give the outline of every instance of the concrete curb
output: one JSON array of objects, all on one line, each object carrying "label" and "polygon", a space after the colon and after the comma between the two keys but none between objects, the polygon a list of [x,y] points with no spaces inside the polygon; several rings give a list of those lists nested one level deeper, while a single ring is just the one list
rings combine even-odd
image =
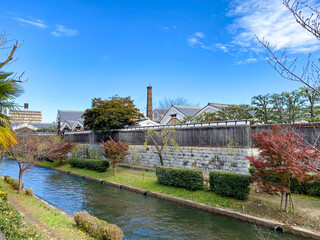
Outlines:
[{"label": "concrete curb", "polygon": [[125,185],[96,178],[55,168],[38,164],[35,165],[51,169],[66,173],[75,176],[98,182],[123,189],[131,191],[153,197],[185,205],[204,210],[210,212],[231,217],[237,219],[251,223],[267,227],[273,229],[277,226],[281,226],[285,232],[311,239],[320,239],[320,232],[316,232],[311,230],[285,224],[275,221],[258,217],[243,213],[238,212],[231,210],[218,207],[211,206],[204,204],[172,196],[150,191],[130,186]]},{"label": "concrete curb", "polygon": [[37,199],[48,206],[49,207],[57,211],[62,213],[62,214],[66,216],[71,220],[73,221],[74,220],[74,216],[68,212],[46,201],[38,196],[34,195],[33,197]]}]

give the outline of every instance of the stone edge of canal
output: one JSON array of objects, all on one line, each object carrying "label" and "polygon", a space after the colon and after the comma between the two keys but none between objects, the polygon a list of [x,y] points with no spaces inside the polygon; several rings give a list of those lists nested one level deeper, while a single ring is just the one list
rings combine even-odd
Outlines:
[{"label": "stone edge of canal", "polygon": [[[258,217],[218,207],[211,206],[204,204],[168,195],[150,191],[130,186],[108,181],[68,171],[38,164],[35,164],[36,166],[50,169],[69,174],[78,177],[83,178],[104,184],[107,184],[111,186],[127,190],[141,194],[181,204],[193,207],[199,209],[218,214],[230,217],[244,221],[262,226],[273,229],[277,226],[281,226],[284,230],[284,231],[292,234],[301,236],[307,238],[316,239],[320,239],[320,233],[310,230],[294,226],[287,225],[279,222]],[[49,206],[61,212],[70,218],[73,218],[73,215],[55,206],[36,196],[34,196]]]}]

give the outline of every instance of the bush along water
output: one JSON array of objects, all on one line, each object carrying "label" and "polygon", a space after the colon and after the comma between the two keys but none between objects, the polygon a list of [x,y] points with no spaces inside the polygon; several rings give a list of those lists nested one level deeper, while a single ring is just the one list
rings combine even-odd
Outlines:
[{"label": "bush along water", "polygon": [[251,177],[247,175],[242,175],[233,173],[217,172],[214,171],[210,172],[210,189],[218,194],[222,196],[232,197],[237,199],[244,200],[248,199],[249,194],[250,190],[250,185],[252,181]]},{"label": "bush along water", "polygon": [[87,159],[79,158],[72,158],[69,160],[69,164],[73,167],[80,168],[85,168],[90,170],[94,170],[100,172],[105,172],[109,166],[109,162],[106,160]]},{"label": "bush along water", "polygon": [[76,225],[80,227],[90,234],[93,238],[103,240],[120,240],[122,239],[124,235],[122,230],[116,225],[108,223],[93,216],[92,216],[85,212],[76,212],[74,215],[74,219],[76,223]]},{"label": "bush along water", "polygon": [[[19,181],[16,179],[14,179],[10,176],[4,176],[4,181],[11,185],[14,189],[18,190],[19,186]],[[24,185],[23,182],[22,184]],[[22,187],[23,189],[23,186]]]},{"label": "bush along water", "polygon": [[169,167],[165,167],[161,166],[156,168],[156,175],[159,183],[165,185],[178,187],[183,188],[190,190],[196,190],[203,189],[204,184],[204,180],[203,175],[201,170],[182,169]]}]

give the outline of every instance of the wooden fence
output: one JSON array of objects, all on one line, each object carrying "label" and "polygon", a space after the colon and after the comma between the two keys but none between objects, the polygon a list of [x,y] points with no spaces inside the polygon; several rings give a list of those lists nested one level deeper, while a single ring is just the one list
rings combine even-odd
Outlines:
[{"label": "wooden fence", "polygon": [[[228,146],[237,147],[254,147],[254,143],[252,141],[252,134],[266,130],[270,130],[273,125],[229,125],[219,126],[197,126],[185,128],[178,127],[174,127],[175,131],[173,136],[179,146],[193,146],[216,147],[224,147]],[[107,136],[89,131],[71,132],[67,132],[64,136],[66,140],[70,140],[76,143],[98,143],[102,140],[106,140],[110,136],[116,141],[120,140],[131,145],[143,145],[145,141],[145,138],[148,128],[129,129],[129,128],[124,130],[113,131]],[[280,125],[289,130],[293,130],[304,135],[304,139],[310,143],[320,145],[320,123],[305,123],[301,124],[294,124],[290,125],[286,124]]]}]

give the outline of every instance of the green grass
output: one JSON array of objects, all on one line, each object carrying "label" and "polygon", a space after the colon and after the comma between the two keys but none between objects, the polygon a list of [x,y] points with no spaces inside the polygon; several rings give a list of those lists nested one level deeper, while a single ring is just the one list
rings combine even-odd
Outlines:
[{"label": "green grass", "polygon": [[102,173],[96,172],[91,170],[75,168],[71,166],[65,162],[61,165],[58,163],[39,162],[42,165],[53,167],[64,170],[97,178],[102,179],[109,181],[131,186],[151,191],[165,194],[177,197],[202,203],[213,206],[217,206],[230,207],[235,210],[240,211],[243,202],[235,199],[220,196],[210,191],[206,190],[201,190],[193,191],[187,190],[180,188],[162,185],[158,183],[155,172],[147,172],[117,167],[116,174],[114,174],[114,170],[111,166],[106,172]]},{"label": "green grass", "polygon": [[[253,215],[310,228],[316,230],[320,229],[320,223],[312,218],[315,214],[311,212],[317,211],[320,204],[320,198],[314,197],[310,197],[293,194],[294,201],[297,209],[296,214],[287,214],[279,211],[280,197],[277,195],[270,195],[251,191],[248,200],[244,201],[220,196],[213,192],[207,189],[194,191],[191,191],[180,188],[161,185],[157,182],[156,174],[153,172],[148,172],[117,167],[117,175],[114,174],[114,170],[111,166],[106,172],[101,173],[86,169],[72,168],[66,161],[61,165],[57,163],[40,162],[39,164],[52,167],[105,180],[135,187],[147,190],[177,197],[213,206],[218,206],[231,209],[240,212],[244,206],[245,212]],[[309,215],[304,210],[305,206],[308,206]],[[302,209],[300,214],[300,208]]]},{"label": "green grass", "polygon": [[35,226],[40,233],[47,239],[51,239],[53,234],[56,239],[92,239],[91,237],[82,231],[75,225],[74,221],[62,213],[50,207],[36,198],[28,196],[25,194],[17,194],[17,191],[12,188],[9,184],[5,183],[3,179],[0,179],[1,183],[8,192],[10,201],[24,216],[26,222]]}]

